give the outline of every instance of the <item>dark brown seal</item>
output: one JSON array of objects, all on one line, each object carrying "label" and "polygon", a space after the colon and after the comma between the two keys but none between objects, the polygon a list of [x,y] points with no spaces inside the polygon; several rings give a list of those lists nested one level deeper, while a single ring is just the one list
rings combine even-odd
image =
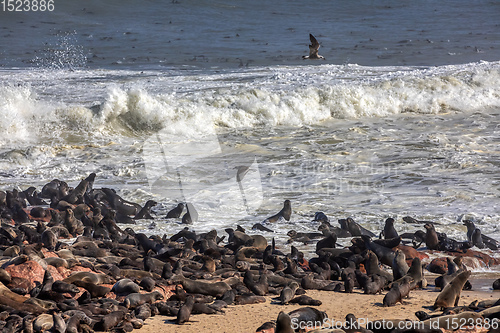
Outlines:
[{"label": "dark brown seal", "polygon": [[179,218],[181,215],[184,209],[184,205],[183,203],[179,203],[178,205],[167,213],[166,218]]},{"label": "dark brown seal", "polygon": [[279,220],[281,218],[285,219],[286,221],[290,221],[291,213],[292,213],[291,208],[291,203],[288,199],[284,201],[284,203],[283,208],[276,214],[266,219],[265,222],[275,222]]},{"label": "dark brown seal", "polygon": [[439,239],[434,227],[434,225],[430,223],[427,223],[423,226],[426,230],[426,235],[425,242],[428,249],[433,250],[438,250],[439,248]]},{"label": "dark brown seal", "polygon": [[176,323],[178,324],[182,324],[188,321],[194,306],[194,297],[191,295],[189,295],[186,300],[186,301],[180,309],[177,315],[177,318]]}]

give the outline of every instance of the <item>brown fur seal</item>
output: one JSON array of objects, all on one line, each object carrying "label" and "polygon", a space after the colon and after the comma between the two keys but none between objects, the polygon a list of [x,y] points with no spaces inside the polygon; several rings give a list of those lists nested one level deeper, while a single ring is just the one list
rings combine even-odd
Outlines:
[{"label": "brown fur seal", "polygon": [[434,309],[443,309],[448,307],[457,306],[460,296],[461,291],[471,274],[472,273],[468,271],[464,271],[455,277],[449,284],[445,286],[436,299],[434,305]]},{"label": "brown fur seal", "polygon": [[154,292],[144,294],[136,293],[129,294],[125,299],[124,302],[124,306],[128,308],[134,308],[145,303],[152,303],[158,300],[162,300],[163,299],[163,295],[159,292],[158,291],[154,291]]},{"label": "brown fur seal", "polygon": [[424,276],[420,259],[416,256],[412,261],[412,263],[406,275],[399,279],[393,282],[402,282],[403,279],[410,279],[411,289],[413,289],[417,287],[421,288],[425,288],[427,285],[427,281]]},{"label": "brown fur seal", "polygon": [[89,325],[92,323],[92,319],[85,314],[84,312],[80,311],[75,311],[71,316],[68,321],[66,325],[66,333],[78,333],[79,331],[80,324],[85,324]]},{"label": "brown fur seal", "polygon": [[370,251],[368,251],[366,260],[364,262],[367,274],[370,275],[377,274],[385,278],[388,282],[392,282],[393,280],[393,274],[390,273],[383,270],[379,267],[379,262],[378,257],[374,252]]},{"label": "brown fur seal", "polygon": [[373,242],[369,236],[362,235],[361,238],[362,238],[367,249],[375,253],[378,258],[378,262],[379,261],[384,264],[389,266],[393,266],[392,265],[395,255],[395,251],[393,251],[393,250],[380,245]]},{"label": "brown fur seal", "polygon": [[75,204],[80,200],[82,199],[86,191],[89,184],[89,182],[87,179],[83,179],[74,190],[70,192],[70,194],[63,198],[61,198],[71,204]]},{"label": "brown fur seal", "polygon": [[186,300],[186,301],[180,309],[177,315],[177,318],[176,323],[178,324],[182,324],[188,321],[194,306],[194,297],[191,295],[189,295]]},{"label": "brown fur seal", "polygon": [[433,250],[438,250],[439,248],[439,239],[433,224],[429,223],[427,223],[423,226],[426,230],[426,237],[425,242],[428,249]]},{"label": "brown fur seal", "polygon": [[235,254],[235,260],[238,261],[243,261],[252,262],[252,263],[256,261],[254,258],[250,258],[254,255],[259,252],[259,249],[255,247],[241,247]]},{"label": "brown fur seal", "polygon": [[404,304],[403,302],[403,298],[407,296],[409,292],[410,288],[409,283],[405,283],[400,285],[399,283],[393,283],[391,288],[390,290],[385,296],[383,300],[383,305],[386,307],[394,306],[397,302]]},{"label": "brown fur seal", "polygon": [[225,230],[228,234],[229,235],[228,242],[233,244],[235,249],[241,246],[250,246],[253,244],[253,240],[251,236],[241,231],[235,230],[231,228],[226,228]]},{"label": "brown fur seal", "polygon": [[264,236],[258,235],[252,235],[251,237],[253,241],[252,246],[257,248],[260,252],[263,252],[266,248],[268,245],[267,240]]},{"label": "brown fur seal", "polygon": [[469,323],[477,323],[480,318],[482,318],[481,313],[471,312],[468,311],[457,314],[440,316],[428,319],[423,321],[422,324],[424,328],[428,328],[449,330],[454,331],[461,328],[461,326],[470,326]]},{"label": "brown fur seal", "polygon": [[262,303],[266,302],[266,298],[263,296],[259,296],[249,293],[251,294],[247,294],[237,295],[235,298],[235,302],[233,302],[237,305],[242,305],[255,304]]},{"label": "brown fur seal", "polygon": [[395,237],[397,238],[381,239],[374,239],[373,242],[377,244],[391,249],[400,245],[402,238],[400,237]]},{"label": "brown fur seal", "polygon": [[1,268],[0,269],[0,282],[4,284],[4,285],[8,285],[11,281],[11,276],[5,269]]},{"label": "brown fur seal", "polygon": [[98,285],[94,283],[85,281],[76,280],[71,283],[77,286],[85,289],[91,294],[92,298],[103,297],[112,290],[111,289],[111,288],[104,286]]},{"label": "brown fur seal", "polygon": [[86,242],[79,242],[72,245],[72,250],[73,254],[77,255],[77,256],[92,257],[96,258],[108,256],[105,250],[101,248],[100,249],[96,243],[97,242],[88,241],[84,241]]},{"label": "brown fur seal", "polygon": [[145,277],[143,278],[142,278],[139,284],[143,289],[149,292],[153,291],[153,290],[156,285],[156,283],[154,279],[150,277]]},{"label": "brown fur seal", "polygon": [[49,314],[40,314],[33,322],[33,328],[35,332],[41,332],[50,331],[54,325],[53,315]]},{"label": "brown fur seal", "polygon": [[395,222],[393,218],[387,218],[385,222],[384,228],[383,231],[384,239],[388,239],[395,238],[399,237],[399,236],[394,226],[394,222]]},{"label": "brown fur seal", "polygon": [[269,285],[267,279],[267,275],[264,273],[260,276],[258,282],[254,282],[253,274],[251,270],[247,270],[249,271],[246,271],[244,277],[243,282],[249,290],[253,292],[255,295],[260,296],[265,296],[269,291]]},{"label": "brown fur seal", "polygon": [[156,205],[157,205],[157,202],[153,200],[148,200],[144,206],[134,217],[134,219],[155,219],[151,216],[150,212],[151,208]]},{"label": "brown fur seal", "polygon": [[179,218],[181,215],[184,209],[184,205],[183,203],[179,203],[178,205],[167,213],[166,218]]},{"label": "brown fur seal", "polygon": [[401,250],[397,249],[395,253],[395,256],[393,260],[392,267],[393,274],[394,280],[397,280],[401,278],[405,275],[406,275],[409,269],[408,265],[406,262],[406,257],[404,253]]},{"label": "brown fur seal", "polygon": [[306,305],[318,306],[322,305],[322,302],[320,300],[316,300],[306,295],[302,295],[298,296],[289,301],[289,303],[293,304]]},{"label": "brown fur seal", "polygon": [[109,283],[113,280],[108,276],[104,274],[89,272],[85,272],[81,271],[83,272],[77,272],[72,274],[68,277],[62,280],[67,283],[72,283],[75,281],[83,281],[92,283],[97,284]]},{"label": "brown fur seal", "polygon": [[60,280],[56,281],[55,280],[53,284],[52,285],[52,289],[54,292],[63,293],[78,293],[81,291],[80,290],[77,286],[72,284],[66,283]]},{"label": "brown fur seal", "polygon": [[471,238],[472,244],[480,249],[484,249],[486,247],[482,239],[482,235],[480,230],[479,228],[475,228],[472,233]]},{"label": "brown fur seal", "polygon": [[149,304],[144,304],[135,308],[134,314],[136,318],[143,320],[143,321],[150,317],[151,317],[152,313],[151,308]]},{"label": "brown fur seal", "polygon": [[276,322],[276,324],[275,333],[292,333],[296,332],[292,329],[292,326],[291,319],[289,315],[282,311],[281,311],[278,316]]},{"label": "brown fur seal", "polygon": [[96,330],[109,331],[113,328],[117,326],[122,321],[125,316],[126,312],[122,310],[118,310],[120,311],[114,311],[102,317],[101,321],[97,324],[96,325]]},{"label": "brown fur seal", "polygon": [[46,229],[48,230],[43,231],[41,235],[41,241],[44,247],[50,251],[54,250],[57,243],[57,237],[54,232],[50,229]]},{"label": "brown fur seal", "polygon": [[321,323],[319,326],[323,323],[326,318],[328,318],[326,312],[320,311],[314,308],[310,307],[303,307],[298,309],[297,309],[290,312],[289,315],[291,319],[292,326],[293,328],[296,324],[300,329],[301,325],[313,323]]},{"label": "brown fur seal", "polygon": [[127,278],[123,278],[115,283],[112,288],[111,290],[115,292],[118,295],[126,295],[132,293],[139,293],[140,289],[140,286],[132,281],[132,280]]},{"label": "brown fur seal", "polygon": [[187,205],[186,203],[186,212],[183,216],[182,219],[182,223],[185,224],[191,224],[197,220],[197,216],[198,216],[196,211],[194,208],[194,206],[188,203]]},{"label": "brown fur seal", "polygon": [[69,265],[67,260],[62,258],[56,257],[47,257],[43,259],[47,264],[55,267],[58,268],[58,267],[69,268]]},{"label": "brown fur seal", "polygon": [[295,295],[296,290],[300,287],[298,283],[294,281],[295,282],[290,283],[290,285],[285,286],[280,293],[279,300],[280,298],[280,304],[284,305],[289,303],[289,301],[291,301]]}]

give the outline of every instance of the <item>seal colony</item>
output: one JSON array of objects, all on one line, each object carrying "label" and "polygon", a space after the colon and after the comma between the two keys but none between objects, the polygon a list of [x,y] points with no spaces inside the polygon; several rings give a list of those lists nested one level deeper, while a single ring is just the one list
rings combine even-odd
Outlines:
[{"label": "seal colony", "polygon": [[[43,186],[39,194],[34,186],[22,191],[16,189],[0,191],[0,327],[3,332],[88,332],[101,331],[128,332],[142,327],[147,318],[157,315],[170,317],[169,325],[188,324],[195,314],[220,315],[229,306],[261,303],[266,301],[265,296],[274,295],[276,307],[285,304],[298,304],[303,306],[288,313],[282,311],[275,320],[263,324],[257,331],[297,332],[310,323],[323,323],[329,314],[320,310],[321,302],[307,295],[307,290],[320,290],[335,293],[350,293],[360,289],[365,295],[385,294],[382,306],[400,306],[414,289],[428,288],[430,282],[440,289],[433,304],[422,304],[433,308],[434,312],[419,311],[415,314],[423,328],[402,330],[380,330],[376,325],[361,327],[352,313],[347,316],[351,325],[340,328],[345,332],[429,332],[448,328],[454,320],[471,319],[475,325],[484,325],[500,317],[500,301],[476,301],[467,306],[457,306],[462,290],[470,287],[470,267],[498,265],[500,261],[485,253],[472,250],[473,245],[487,247],[496,252],[499,242],[482,234],[472,221],[466,221],[468,232],[464,241],[457,241],[436,230],[436,223],[405,217],[404,222],[424,225],[425,229],[410,233],[398,234],[394,219],[388,219],[379,238],[350,218],[339,220],[339,227],[332,225],[324,212],[316,212],[314,220],[320,223],[319,232],[299,233],[290,229],[289,251],[279,250],[274,241],[257,234],[248,234],[243,227],[227,228],[223,236],[215,230],[199,234],[187,227],[170,237],[165,234],[149,236],[136,232],[129,225],[140,219],[155,219],[150,209],[158,203],[149,199],[143,206],[123,199],[111,188],[93,188],[96,174],[92,173],[73,189],[64,181],[54,180]],[[289,221],[292,213],[291,201],[285,200],[282,210],[256,225],[268,229],[278,220]],[[308,258],[294,246],[294,242],[308,243],[315,247],[315,256]],[[180,219],[185,204],[179,204],[168,214],[168,218]],[[352,246],[338,247],[338,238],[351,238]],[[429,282],[425,270],[442,275]],[[406,319],[392,319],[392,323],[405,323]],[[325,327],[316,332],[333,332]],[[439,256],[431,261],[428,255]],[[499,287],[500,283],[495,281],[493,288]]]}]

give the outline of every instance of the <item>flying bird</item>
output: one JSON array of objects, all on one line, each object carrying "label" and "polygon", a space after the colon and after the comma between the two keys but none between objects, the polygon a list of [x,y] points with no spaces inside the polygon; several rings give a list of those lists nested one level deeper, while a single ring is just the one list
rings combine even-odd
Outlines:
[{"label": "flying bird", "polygon": [[310,39],[311,43],[309,46],[309,56],[303,56],[303,59],[325,59],[324,57],[318,54],[318,51],[320,47],[320,45],[316,39],[312,34],[309,34]]}]

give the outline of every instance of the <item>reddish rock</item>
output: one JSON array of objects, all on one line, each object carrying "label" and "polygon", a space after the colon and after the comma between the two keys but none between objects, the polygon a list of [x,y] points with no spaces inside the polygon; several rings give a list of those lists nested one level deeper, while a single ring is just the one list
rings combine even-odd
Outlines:
[{"label": "reddish rock", "polygon": [[62,295],[68,298],[72,298],[77,299],[87,290],[81,287],[78,287],[79,291],[80,290],[79,292],[75,294],[67,293],[63,293]]},{"label": "reddish rock", "polygon": [[42,283],[45,271],[42,266],[34,261],[30,260],[18,265],[12,265],[8,266],[5,270],[11,275],[12,279],[11,283],[9,285],[10,288],[17,287],[25,288],[29,291],[36,286],[35,281]]},{"label": "reddish rock", "polygon": [[49,251],[45,248],[42,248],[41,251],[43,255],[45,258],[50,257],[59,257],[56,252]]},{"label": "reddish rock", "polygon": [[447,261],[446,257],[440,257],[432,260],[427,267],[427,270],[433,273],[440,274],[444,274],[448,272]]},{"label": "reddish rock", "polygon": [[48,265],[47,266],[47,271],[49,271],[54,280],[55,281],[64,279],[64,278],[54,266]]}]

